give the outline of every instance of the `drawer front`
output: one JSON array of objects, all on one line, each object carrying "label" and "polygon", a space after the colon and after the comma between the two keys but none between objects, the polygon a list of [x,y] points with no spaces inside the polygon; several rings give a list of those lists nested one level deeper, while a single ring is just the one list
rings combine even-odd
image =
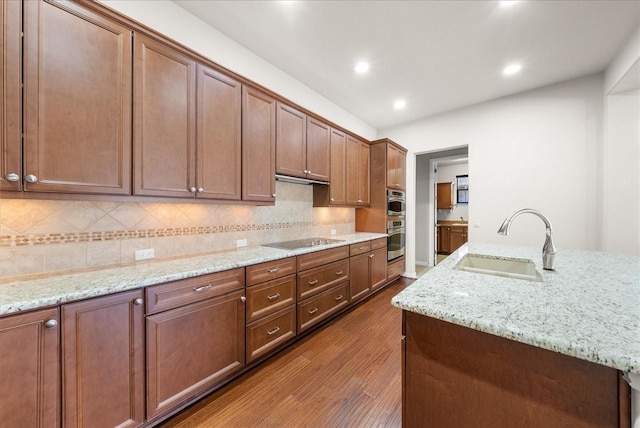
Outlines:
[{"label": "drawer front", "polygon": [[202,300],[236,290],[244,287],[244,268],[239,268],[171,282],[146,288],[146,309],[148,314],[159,312]]},{"label": "drawer front", "polygon": [[338,311],[342,308],[348,305],[349,298],[348,293],[349,282],[344,283],[326,291],[303,302],[298,304],[298,332],[301,332],[309,328],[327,318]]},{"label": "drawer front", "polygon": [[330,264],[298,273],[297,277],[298,299],[304,299],[327,289],[349,279],[349,259],[345,259]]},{"label": "drawer front", "polygon": [[380,238],[370,241],[371,243],[371,250],[374,250],[386,247],[387,245],[387,238]]},{"label": "drawer front", "polygon": [[400,277],[401,275],[404,271],[404,260],[400,260],[398,261],[397,261],[387,265],[387,279],[392,279]]},{"label": "drawer front", "polygon": [[371,245],[370,241],[365,241],[367,242],[363,242],[350,245],[350,256],[353,256],[369,252],[371,249]]},{"label": "drawer front", "polygon": [[280,346],[296,335],[296,305],[292,306],[255,322],[246,327],[246,361],[250,362],[264,355]]},{"label": "drawer front", "polygon": [[276,260],[246,267],[246,281],[248,286],[275,279],[288,275],[296,273],[296,260],[294,256],[289,258]]},{"label": "drawer front", "polygon": [[247,288],[246,293],[247,300],[246,313],[246,322],[249,323],[282,309],[285,307],[296,303],[296,275],[290,275],[285,277]]},{"label": "drawer front", "polygon": [[299,271],[317,267],[329,263],[349,257],[349,246],[344,246],[320,251],[303,255],[297,257],[297,267]]}]

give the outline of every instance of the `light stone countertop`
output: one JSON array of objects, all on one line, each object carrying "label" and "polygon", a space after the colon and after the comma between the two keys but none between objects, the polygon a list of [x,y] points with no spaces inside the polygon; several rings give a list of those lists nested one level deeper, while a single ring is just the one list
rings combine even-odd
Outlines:
[{"label": "light stone countertop", "polygon": [[69,302],[143,287],[202,275],[255,264],[366,241],[388,236],[380,233],[355,233],[346,235],[332,236],[326,238],[344,240],[341,242],[317,246],[291,251],[259,246],[172,259],[145,261],[119,267],[113,267],[68,274],[48,274],[35,279],[21,280],[0,284],[0,315],[8,314],[61,304]]},{"label": "light stone countertop", "polygon": [[[467,243],[392,299],[392,304],[399,308],[449,322],[628,372],[640,374],[640,258],[612,253],[558,249],[555,259],[556,271],[542,271],[541,248],[518,247],[473,243]],[[454,266],[465,253],[531,259],[542,276],[544,282],[538,282],[453,270]]]}]

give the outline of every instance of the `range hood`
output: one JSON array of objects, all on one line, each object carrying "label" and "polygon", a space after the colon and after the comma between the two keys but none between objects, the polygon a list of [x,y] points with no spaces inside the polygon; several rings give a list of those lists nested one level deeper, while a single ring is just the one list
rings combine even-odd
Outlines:
[{"label": "range hood", "polygon": [[326,185],[330,184],[327,182],[308,179],[301,178],[297,177],[292,177],[279,174],[274,174],[277,181],[289,182],[290,183],[309,185],[315,184]]}]

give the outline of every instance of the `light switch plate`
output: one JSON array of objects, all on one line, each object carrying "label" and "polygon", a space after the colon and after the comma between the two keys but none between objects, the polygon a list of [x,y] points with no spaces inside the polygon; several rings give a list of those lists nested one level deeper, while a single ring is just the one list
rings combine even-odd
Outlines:
[{"label": "light switch plate", "polygon": [[237,248],[244,247],[248,246],[247,245],[247,239],[241,239],[236,241],[237,245]]}]

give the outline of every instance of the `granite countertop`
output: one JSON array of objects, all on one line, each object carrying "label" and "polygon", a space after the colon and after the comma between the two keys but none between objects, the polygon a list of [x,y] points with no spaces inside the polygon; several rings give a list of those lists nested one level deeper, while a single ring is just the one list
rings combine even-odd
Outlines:
[{"label": "granite countertop", "polygon": [[[555,261],[556,271],[541,270],[541,249],[472,243],[467,243],[392,299],[392,304],[402,309],[600,364],[627,372],[640,374],[640,258],[612,253],[558,249]],[[453,270],[455,264],[466,253],[530,259],[534,262],[544,281],[538,282]]]},{"label": "granite countertop", "polygon": [[143,287],[265,262],[370,240],[388,236],[380,233],[356,233],[347,235],[333,236],[328,238],[343,240],[339,242],[293,250],[285,250],[258,246],[186,257],[145,261],[122,266],[90,270],[67,274],[48,274],[37,277],[0,284],[0,315],[15,313],[69,302]]}]

